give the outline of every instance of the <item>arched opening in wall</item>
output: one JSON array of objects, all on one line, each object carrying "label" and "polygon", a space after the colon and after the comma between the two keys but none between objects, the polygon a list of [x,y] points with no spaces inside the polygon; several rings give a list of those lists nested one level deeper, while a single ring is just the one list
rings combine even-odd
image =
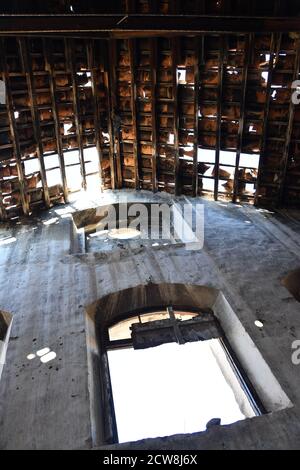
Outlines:
[{"label": "arched opening in wall", "polygon": [[204,431],[213,425],[228,424],[251,417],[260,415],[264,410],[252,386],[234,355],[217,320],[210,309],[183,311],[169,305],[165,308],[152,311],[140,312],[113,325],[104,332],[103,342],[108,359],[107,363],[111,389],[110,401],[114,440],[120,443],[161,436]]},{"label": "arched opening in wall", "polygon": [[257,415],[282,410],[293,405],[254,342],[260,328],[255,327],[252,338],[246,330],[242,322],[221,291],[211,287],[192,284],[150,282],[110,293],[86,308],[86,331],[91,428],[92,443],[94,447],[146,437],[198,432],[214,425],[230,423],[250,417],[258,420]]}]

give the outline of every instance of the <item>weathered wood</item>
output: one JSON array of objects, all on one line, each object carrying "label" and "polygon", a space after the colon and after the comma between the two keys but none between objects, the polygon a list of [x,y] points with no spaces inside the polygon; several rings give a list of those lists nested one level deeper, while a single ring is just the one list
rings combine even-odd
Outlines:
[{"label": "weathered wood", "polygon": [[95,129],[95,136],[96,146],[98,154],[99,172],[101,179],[101,188],[103,188],[103,156],[102,147],[103,143],[102,132],[102,128],[100,120],[99,107],[99,99],[97,91],[96,78],[95,58],[94,56],[95,46],[94,41],[87,41],[86,45],[88,64],[89,69],[91,74],[91,79],[93,102],[93,109]]},{"label": "weathered wood", "polygon": [[114,155],[114,137],[112,115],[112,108],[113,110],[111,95],[111,90],[110,75],[109,70],[110,70],[108,53],[109,55],[109,46],[107,42],[104,51],[104,55],[103,66],[104,64],[103,76],[105,91],[107,110],[107,118],[109,138],[109,157],[110,163],[111,185],[111,189],[116,189],[117,185],[117,180],[116,167]]},{"label": "weathered wood", "polygon": [[259,163],[257,180],[256,187],[256,191],[254,201],[256,205],[258,203],[259,195],[259,189],[261,180],[263,163],[265,151],[266,143],[266,135],[268,119],[270,103],[271,89],[273,74],[274,66],[274,62],[276,55],[279,52],[281,40],[281,34],[279,37],[273,33],[271,37],[270,52],[270,58],[268,68],[268,76],[266,90],[266,100],[265,104],[263,121],[262,132],[262,139],[260,157]]},{"label": "weathered wood", "polygon": [[194,125],[194,136],[193,159],[193,176],[192,187],[193,195],[196,196],[198,195],[198,159],[199,137],[199,91],[200,93],[199,87],[200,83],[199,76],[199,67],[200,43],[201,39],[197,36],[194,40],[195,44],[195,53],[194,76],[194,120],[195,118]]},{"label": "weathered wood", "polygon": [[35,91],[34,84],[34,78],[32,68],[32,64],[29,55],[27,40],[24,38],[19,38],[19,44],[20,50],[24,65],[28,91],[29,98],[31,103],[30,111],[31,111],[34,135],[37,147],[37,154],[39,162],[40,168],[41,180],[42,182],[44,199],[46,207],[49,208],[51,205],[44,161],[44,156],[42,140],[41,136],[40,123]]},{"label": "weathered wood", "polygon": [[108,75],[110,97],[111,113],[110,119],[111,123],[111,130],[110,139],[112,147],[112,153],[114,158],[115,178],[115,188],[121,188],[123,183],[120,152],[120,121],[118,113],[118,106],[116,92],[116,48],[116,41],[113,40],[109,42]]},{"label": "weathered wood", "polygon": [[64,154],[63,149],[62,138],[60,130],[59,118],[58,114],[57,101],[57,96],[56,83],[54,73],[53,55],[52,44],[50,40],[43,40],[43,47],[46,67],[49,72],[48,79],[49,77],[49,82],[52,105],[53,118],[54,122],[58,156],[61,175],[64,198],[65,202],[68,202],[68,189],[65,166]]},{"label": "weathered wood", "polygon": [[179,44],[177,38],[174,38],[171,45],[172,49],[172,64],[173,78],[172,82],[173,88],[173,97],[174,107],[173,111],[174,131],[173,129],[174,135],[174,178],[175,190],[174,188],[175,195],[179,195],[179,137],[178,133],[179,125],[178,100],[178,84],[177,67]]},{"label": "weathered wood", "polygon": [[65,44],[66,56],[69,70],[71,74],[72,88],[74,111],[74,118],[75,122],[78,145],[79,155],[80,167],[82,182],[82,186],[86,191],[87,187],[85,164],[84,156],[83,143],[82,137],[83,133],[80,109],[79,98],[79,92],[77,80],[75,64],[74,57],[74,48],[72,39],[66,39]]},{"label": "weathered wood", "polygon": [[133,144],[134,166],[134,171],[135,189],[139,189],[140,187],[139,167],[138,148],[138,132],[137,121],[136,98],[136,84],[135,63],[136,47],[134,38],[133,39],[128,40],[128,46],[130,61],[130,68],[131,80],[130,84],[131,92],[130,99],[131,103],[132,119],[132,126],[134,139]]},{"label": "weathered wood", "polygon": [[214,195],[214,199],[217,200],[219,191],[218,189],[219,183],[219,162],[220,158],[221,138],[222,111],[223,87],[224,63],[225,53],[226,55],[225,46],[225,39],[223,36],[221,39],[222,42],[219,59],[218,68],[219,81],[218,86],[218,93],[217,114],[217,118],[216,141],[215,164]]},{"label": "weathered wood", "polygon": [[232,199],[233,202],[236,202],[238,192],[239,180],[239,171],[240,157],[242,149],[245,117],[245,109],[246,95],[248,74],[248,70],[250,62],[253,40],[253,35],[248,35],[246,38],[246,42],[244,56],[244,63],[242,75],[242,89],[240,109],[240,115],[238,133],[237,146],[235,166],[234,183],[234,187]]},{"label": "weathered wood", "polygon": [[[1,47],[3,54],[0,59],[1,66],[2,70],[2,77],[5,85],[6,91],[6,107],[9,121],[9,125],[11,136],[13,140],[13,145],[17,168],[22,206],[23,211],[25,215],[29,215],[30,211],[29,203],[27,194],[26,190],[26,186],[22,164],[21,159],[21,153],[19,137],[16,123],[15,119],[14,110],[13,99],[6,60],[5,56],[6,48],[4,38],[1,41]],[[6,212],[5,208],[3,204],[2,195],[2,191],[0,197],[0,213],[2,219],[6,219]],[[1,186],[0,189],[1,192]]]},{"label": "weathered wood", "polygon": [[[294,118],[295,110],[295,105],[290,98],[289,109],[289,117],[287,129],[285,139],[285,143],[284,150],[282,158],[282,173],[281,177],[279,193],[278,198],[278,204],[280,205],[284,203],[285,187],[287,177],[289,157],[290,146],[292,135]],[[300,70],[300,43],[298,39],[298,46],[296,49],[296,54],[294,67],[293,80],[294,81],[298,79]]]},{"label": "weathered wood", "polygon": [[150,41],[151,54],[150,58],[151,62],[151,110],[152,132],[152,188],[155,193],[157,190],[157,124],[156,101],[156,96],[157,74],[157,40],[153,37]]},{"label": "weathered wood", "polygon": [[169,34],[203,33],[207,32],[224,33],[255,33],[268,32],[272,33],[296,31],[300,31],[300,18],[296,17],[219,16],[209,15],[192,15],[158,14],[151,15],[135,14],[95,15],[0,15],[0,32],[1,36],[14,35],[36,35],[40,36],[47,34],[55,35],[59,34],[94,33],[104,33],[109,37],[140,37],[161,36]]}]

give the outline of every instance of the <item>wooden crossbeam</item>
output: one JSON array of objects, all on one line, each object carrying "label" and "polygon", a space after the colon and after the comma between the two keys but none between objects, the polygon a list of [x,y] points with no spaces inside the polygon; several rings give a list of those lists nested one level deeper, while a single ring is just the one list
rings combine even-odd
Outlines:
[{"label": "wooden crossbeam", "polygon": [[114,14],[110,15],[76,14],[68,15],[0,15],[0,35],[4,36],[11,35],[56,35],[102,33],[102,37],[113,37],[117,38],[134,37],[143,37],[197,33],[206,33],[210,32],[219,33],[257,33],[268,32],[272,33],[296,31],[300,31],[300,17],[229,16],[197,15],[155,14]]}]

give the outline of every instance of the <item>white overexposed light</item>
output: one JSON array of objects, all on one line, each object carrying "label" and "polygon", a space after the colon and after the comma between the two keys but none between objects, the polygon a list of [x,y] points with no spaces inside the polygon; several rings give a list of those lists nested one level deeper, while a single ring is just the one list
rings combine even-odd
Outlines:
[{"label": "white overexposed light", "polygon": [[56,353],[52,351],[44,355],[40,358],[40,361],[43,363],[47,363],[52,360],[56,358]]},{"label": "white overexposed light", "polygon": [[259,320],[255,320],[254,324],[259,328],[263,328],[264,325],[262,321]]},{"label": "white overexposed light", "polygon": [[[249,411],[249,403],[245,397],[241,399],[242,390],[236,378],[228,380],[228,368],[231,369],[218,339],[180,345],[173,343],[143,350],[123,349],[108,351],[109,364],[118,432],[119,442],[135,441],[144,438],[198,432],[206,430],[206,424],[213,418],[221,418],[221,424],[227,424],[245,419],[245,414],[240,409],[247,410],[247,416],[254,416],[254,412]],[[226,380],[221,370],[220,361],[227,364]],[[239,402],[244,401],[240,408],[235,397],[238,392]],[[236,384],[232,385],[235,379]]]},{"label": "white overexposed light", "polygon": [[40,357],[50,352],[50,348],[46,347],[47,348],[44,348],[38,351],[37,351],[36,355]]},{"label": "white overexposed light", "polygon": [[32,353],[28,355],[27,358],[29,360],[33,360],[36,356],[36,355]]}]

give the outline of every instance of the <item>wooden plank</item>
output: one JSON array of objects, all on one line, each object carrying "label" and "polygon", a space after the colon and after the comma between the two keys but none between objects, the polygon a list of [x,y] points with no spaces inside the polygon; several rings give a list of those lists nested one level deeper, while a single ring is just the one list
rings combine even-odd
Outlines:
[{"label": "wooden plank", "polygon": [[[290,98],[289,109],[289,117],[287,129],[285,139],[285,143],[284,150],[282,158],[282,174],[281,178],[279,194],[278,199],[278,204],[280,205],[284,203],[285,187],[287,177],[289,157],[290,146],[293,128],[294,117],[295,111],[295,105]],[[294,67],[293,80],[294,81],[298,79],[300,70],[299,71],[300,65],[300,44],[298,40],[298,46],[296,49],[296,54]]]},{"label": "wooden plank", "polygon": [[150,40],[151,56],[150,54],[151,68],[151,110],[152,132],[152,188],[155,193],[158,189],[157,184],[157,124],[156,101],[156,97],[157,75],[157,41],[154,37]]},{"label": "wooden plank", "polygon": [[[0,59],[2,68],[2,77],[5,85],[6,91],[6,105],[9,122],[10,133],[13,141],[13,146],[16,162],[19,182],[22,207],[23,211],[25,215],[29,215],[30,211],[29,202],[27,193],[26,188],[26,184],[21,159],[21,151],[19,137],[14,112],[14,108],[13,99],[7,64],[5,59],[6,53],[5,40],[2,38],[1,43],[3,54]],[[4,205],[3,206],[2,194],[0,194],[0,210],[1,218],[5,219],[7,215]]]},{"label": "wooden plank", "polygon": [[116,68],[117,64],[116,59],[116,49],[117,45],[115,40],[109,42],[108,76],[109,84],[110,99],[111,111],[111,139],[112,150],[114,158],[115,178],[115,187],[119,189],[122,188],[123,184],[120,151],[120,117],[118,114],[118,105],[116,93],[116,85],[117,81],[116,76]]},{"label": "wooden plank", "polygon": [[28,91],[29,98],[31,103],[31,111],[34,135],[37,147],[37,154],[39,162],[40,168],[41,179],[43,188],[44,199],[46,207],[49,208],[51,205],[44,161],[43,147],[41,135],[40,124],[40,119],[37,105],[36,96],[34,85],[34,79],[31,60],[29,56],[28,46],[26,38],[19,38],[19,44],[20,50],[24,65]]},{"label": "wooden plank", "polygon": [[138,150],[138,129],[137,125],[136,94],[136,83],[135,62],[136,48],[135,39],[128,39],[128,46],[130,61],[130,67],[131,81],[130,85],[131,91],[130,102],[131,100],[132,122],[132,126],[134,138],[133,146],[134,166],[134,171],[135,189],[140,189],[139,165]]},{"label": "wooden plank", "polygon": [[74,52],[74,44],[72,39],[65,39],[65,46],[67,62],[69,70],[71,74],[72,89],[74,110],[74,117],[79,150],[80,172],[81,172],[82,184],[83,189],[86,190],[87,188],[86,174],[84,157],[83,142],[82,137],[83,133],[80,108],[79,99],[79,89],[77,81]]},{"label": "wooden plank", "polygon": [[198,195],[198,159],[199,137],[199,95],[200,91],[199,88],[200,84],[199,75],[199,71],[200,63],[199,65],[200,47],[200,42],[204,39],[197,37],[194,39],[195,47],[194,45],[195,53],[194,76],[194,129],[194,138],[193,161],[193,173],[192,190],[195,197]]},{"label": "wooden plank", "polygon": [[238,190],[238,186],[240,157],[242,149],[245,117],[245,113],[246,93],[247,87],[248,71],[250,62],[253,43],[253,35],[249,34],[246,38],[246,44],[245,48],[243,69],[242,76],[242,89],[240,109],[240,115],[238,132],[237,145],[236,159],[235,164],[234,187],[233,195],[232,200],[235,204],[237,198]]},{"label": "wooden plank", "polygon": [[222,111],[223,87],[224,66],[225,54],[225,39],[222,35],[221,40],[222,42],[221,47],[218,68],[219,81],[218,86],[218,92],[217,115],[217,120],[216,141],[215,164],[214,169],[215,173],[214,182],[214,199],[218,201],[218,195],[219,189],[218,191],[219,181],[219,163],[220,159],[221,137]]},{"label": "wooden plank", "polygon": [[100,120],[99,103],[99,99],[97,91],[96,78],[97,71],[95,65],[95,58],[94,54],[95,48],[95,44],[93,40],[86,42],[88,63],[88,67],[90,71],[91,75],[92,92],[93,100],[93,106],[95,129],[95,136],[96,146],[98,154],[99,170],[99,174],[101,178],[101,188],[103,188],[103,170],[102,172],[103,164],[103,156],[102,147],[103,143],[102,132],[102,128]]},{"label": "wooden plank", "polygon": [[113,123],[112,114],[113,106],[111,96],[111,78],[109,70],[110,70],[110,64],[109,66],[110,61],[108,57],[109,50],[108,48],[110,44],[106,43],[106,47],[104,51],[104,70],[103,74],[104,80],[105,94],[107,101],[107,116],[109,139],[109,153],[110,165],[111,181],[111,185],[112,189],[117,189],[117,180],[116,165],[114,155],[114,140]]},{"label": "wooden plank", "polygon": [[211,32],[218,33],[255,33],[268,32],[272,33],[296,31],[300,31],[300,17],[229,16],[158,14],[151,15],[135,14],[89,15],[68,15],[0,15],[0,32],[1,36],[14,35],[61,35],[81,33],[102,33],[107,37],[144,37],[168,35],[172,34],[199,33]]},{"label": "wooden plank", "polygon": [[274,66],[274,62],[276,55],[279,51],[281,42],[281,35],[278,36],[274,34],[271,35],[270,53],[270,57],[268,69],[268,76],[266,90],[266,100],[264,112],[262,131],[262,140],[257,180],[256,187],[256,191],[254,199],[254,203],[258,205],[259,195],[259,188],[261,180],[262,169],[265,151],[266,143],[266,135],[268,119],[270,103],[271,89],[273,74]]},{"label": "wooden plank", "polygon": [[65,166],[64,154],[63,149],[62,138],[60,130],[59,118],[56,98],[57,96],[57,90],[56,83],[54,75],[54,71],[53,54],[52,45],[51,41],[43,39],[43,44],[44,56],[47,70],[49,71],[49,76],[48,74],[52,106],[52,110],[55,129],[56,140],[57,144],[57,149],[59,161],[59,166],[61,175],[64,198],[65,202],[67,203],[69,199],[68,196],[68,189]]},{"label": "wooden plank", "polygon": [[179,47],[178,38],[173,38],[171,43],[172,51],[172,68],[173,74],[172,78],[173,92],[173,102],[174,110],[173,108],[174,134],[174,173],[175,195],[179,195],[179,137],[178,133],[179,125],[178,100],[178,87],[177,64],[178,59]]}]

